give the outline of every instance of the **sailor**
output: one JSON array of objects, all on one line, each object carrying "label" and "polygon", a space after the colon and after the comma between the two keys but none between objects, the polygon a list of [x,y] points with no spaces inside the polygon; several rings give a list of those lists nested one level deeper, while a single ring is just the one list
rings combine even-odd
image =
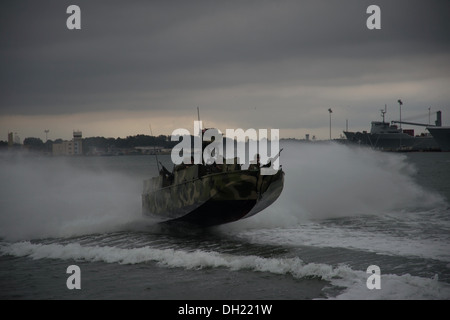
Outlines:
[{"label": "sailor", "polygon": [[273,162],[278,158],[280,154],[283,149],[281,149],[277,155],[273,158],[269,158],[269,160],[265,165],[261,165],[260,160],[260,155],[258,154],[256,154],[255,159],[256,157],[256,161],[254,160],[252,164],[251,163],[248,169],[251,170],[258,170],[261,168],[268,168],[272,167]]},{"label": "sailor", "polygon": [[211,172],[213,173],[217,173],[222,172],[223,168],[224,167],[220,164],[217,164],[216,160],[214,163],[209,166]]},{"label": "sailor", "polygon": [[160,175],[162,176],[163,180],[163,186],[167,186],[171,184],[173,182],[174,178],[174,174],[167,170],[161,162],[161,166],[162,168],[160,171]]},{"label": "sailor", "polygon": [[251,164],[249,165],[248,170],[259,170],[260,168],[260,155],[258,154],[256,154],[255,159],[257,160],[253,160]]},{"label": "sailor", "polygon": [[161,176],[162,175],[165,175],[169,177],[172,175],[174,175],[169,171],[161,164],[162,168],[160,171]]},{"label": "sailor", "polygon": [[190,164],[185,164],[184,162],[180,164],[175,167],[175,171],[177,171],[182,170],[194,165],[195,164],[194,162],[194,158],[195,157],[191,156],[191,160]]},{"label": "sailor", "polygon": [[[222,172],[223,170],[223,164],[225,161],[221,155],[218,155],[217,159],[216,159],[212,165],[213,169],[213,172]],[[219,162],[223,163],[221,164],[217,163]]]}]

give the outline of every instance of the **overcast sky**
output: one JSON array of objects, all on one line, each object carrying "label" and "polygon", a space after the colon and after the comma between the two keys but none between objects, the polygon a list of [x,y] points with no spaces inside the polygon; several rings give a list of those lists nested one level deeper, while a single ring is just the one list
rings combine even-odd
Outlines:
[{"label": "overcast sky", "polygon": [[[70,139],[74,130],[82,130],[84,136],[124,137],[137,134],[150,134],[149,124],[155,134],[171,134],[176,128],[186,128],[192,132],[198,106],[206,127],[231,128],[278,128],[282,137],[304,138],[307,133],[326,140],[329,134],[329,107],[332,111],[332,136],[337,139],[345,128],[347,119],[350,130],[369,130],[371,121],[381,120],[380,111],[387,104],[386,120],[399,120],[398,98],[403,100],[402,118],[428,123],[428,107],[432,112],[442,110],[444,125],[450,125],[450,0],[417,1],[337,0],[287,1],[282,0],[136,1],[1,1],[0,11],[0,140],[7,140],[7,132],[16,132],[21,138],[38,137],[45,140],[44,129],[49,129],[49,139]],[[66,27],[67,7],[76,3],[81,9],[81,30],[70,30]],[[381,9],[381,30],[370,30],[366,27],[367,7],[376,3]],[[424,131],[416,126],[416,132]]]}]

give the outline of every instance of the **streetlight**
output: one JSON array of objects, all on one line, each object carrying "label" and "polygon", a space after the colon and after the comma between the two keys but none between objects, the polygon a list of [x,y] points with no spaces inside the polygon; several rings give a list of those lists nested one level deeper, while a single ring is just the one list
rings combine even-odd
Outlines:
[{"label": "streetlight", "polygon": [[400,99],[398,101],[400,109],[400,122],[399,120],[400,125],[400,129],[402,129],[401,114],[401,107],[403,103]]},{"label": "streetlight", "polygon": [[330,141],[331,139],[331,115],[332,111],[330,107],[328,110],[329,114],[329,123],[330,137]]}]

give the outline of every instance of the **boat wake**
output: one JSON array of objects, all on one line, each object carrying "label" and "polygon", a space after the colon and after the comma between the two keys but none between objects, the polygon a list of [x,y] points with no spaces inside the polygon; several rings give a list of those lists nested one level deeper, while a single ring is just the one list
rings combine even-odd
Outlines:
[{"label": "boat wake", "polygon": [[0,238],[15,240],[34,239],[50,237],[70,237],[76,235],[115,231],[141,219],[140,196],[142,186],[140,181],[117,171],[108,171],[101,167],[83,168],[64,158],[30,157],[22,157],[11,154],[3,154],[0,158],[0,171],[1,191],[0,198]]},{"label": "boat wake", "polygon": [[211,268],[227,269],[233,271],[245,270],[280,275],[287,275],[297,279],[306,279],[315,278],[327,282],[336,288],[342,288],[337,295],[327,296],[331,299],[360,299],[364,297],[368,299],[450,299],[450,285],[438,281],[437,277],[430,279],[408,275],[384,274],[382,280],[383,290],[366,290],[367,272],[355,270],[346,265],[333,266],[321,263],[306,263],[298,258],[268,258],[251,255],[242,256],[211,251],[197,250],[190,251],[173,249],[159,249],[146,246],[137,248],[124,248],[105,246],[89,246],[73,243],[64,245],[58,244],[35,244],[27,241],[7,245],[3,243],[0,246],[1,255],[12,255],[18,257],[27,257],[33,259],[55,259],[124,264],[140,264],[152,262],[164,267],[197,270]]},{"label": "boat wake", "polygon": [[[404,155],[385,153],[333,144],[309,144],[292,142],[282,144],[284,151],[280,160],[286,173],[284,189],[277,201],[257,215],[224,226],[225,230],[234,230],[291,227],[305,222],[347,217],[357,217],[366,215],[407,214],[449,207],[443,197],[420,186],[414,179],[416,168],[408,163]],[[0,238],[11,240],[25,240],[52,237],[70,237],[80,235],[138,229],[155,223],[151,220],[143,218],[141,206],[142,180],[118,171],[112,171],[94,167],[89,169],[78,167],[64,159],[54,158],[21,158],[3,155],[0,159],[0,178],[3,191],[0,195]]]},{"label": "boat wake", "polygon": [[357,217],[371,215],[381,216],[392,213],[407,214],[414,212],[420,212],[442,208],[446,210],[449,206],[444,197],[433,191],[427,190],[416,182],[415,177],[417,170],[412,164],[408,163],[405,155],[388,153],[331,143],[327,144],[313,144],[292,142],[282,145],[285,151],[281,160],[283,168],[286,173],[284,190],[279,199],[270,207],[258,215],[247,220],[232,224],[232,228],[240,229],[278,227],[289,227],[306,222],[349,217]]}]

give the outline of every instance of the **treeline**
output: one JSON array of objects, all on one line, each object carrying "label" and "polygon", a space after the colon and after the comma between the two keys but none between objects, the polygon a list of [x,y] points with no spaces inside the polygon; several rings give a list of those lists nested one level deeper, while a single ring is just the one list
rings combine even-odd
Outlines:
[{"label": "treeline", "polygon": [[[123,138],[88,137],[82,139],[83,149],[83,153],[86,153],[93,148],[102,149],[130,149],[141,146],[155,146],[165,148],[172,148],[179,142],[175,141],[170,141],[170,136],[163,135],[155,136],[144,135],[140,134],[141,135],[130,136]],[[36,151],[48,152],[52,152],[52,145],[55,143],[60,143],[64,141],[61,139],[43,141],[39,138],[29,137],[23,140],[23,146],[28,149]],[[0,147],[6,147],[8,146],[7,142],[0,141]]]},{"label": "treeline", "polygon": [[95,137],[83,138],[83,150],[87,150],[91,147],[99,148],[101,149],[110,148],[129,149],[141,146],[156,146],[166,148],[171,148],[177,144],[176,140],[175,142],[170,141],[170,136],[162,135],[157,136],[141,135],[136,135],[134,136],[129,136],[125,138],[116,138]]}]

